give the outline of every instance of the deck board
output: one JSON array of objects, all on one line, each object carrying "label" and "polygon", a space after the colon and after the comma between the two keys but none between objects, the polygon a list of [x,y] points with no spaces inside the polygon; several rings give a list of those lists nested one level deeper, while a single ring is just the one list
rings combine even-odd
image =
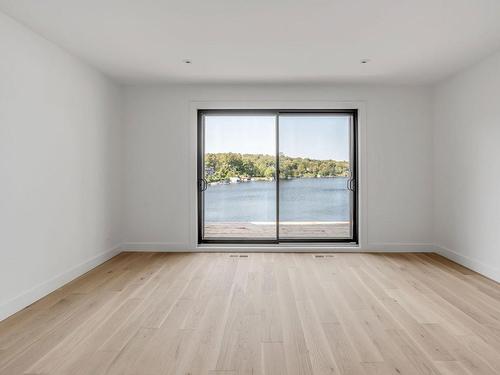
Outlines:
[{"label": "deck board", "polygon": [[[351,227],[350,222],[280,222],[279,230],[280,234],[280,238],[351,238]],[[204,228],[205,238],[274,238],[276,235],[276,224],[268,222],[263,223],[247,222],[206,222]]]}]

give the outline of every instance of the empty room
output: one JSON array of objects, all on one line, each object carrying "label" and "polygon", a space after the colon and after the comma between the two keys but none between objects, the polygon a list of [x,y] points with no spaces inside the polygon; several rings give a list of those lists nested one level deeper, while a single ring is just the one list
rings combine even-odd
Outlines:
[{"label": "empty room", "polygon": [[500,0],[0,0],[0,369],[3,375],[499,375],[500,365]]}]

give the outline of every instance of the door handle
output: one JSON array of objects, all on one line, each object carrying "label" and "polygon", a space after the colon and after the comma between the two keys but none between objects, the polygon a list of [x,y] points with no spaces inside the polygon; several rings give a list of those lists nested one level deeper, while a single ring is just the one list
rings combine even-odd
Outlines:
[{"label": "door handle", "polygon": [[355,190],[356,186],[355,179],[352,179],[352,178],[348,180],[347,186],[348,190],[352,191],[353,193]]},{"label": "door handle", "polygon": [[198,183],[200,191],[202,192],[206,190],[207,190],[208,185],[208,181],[207,183],[206,179],[202,178],[203,179],[199,179]]}]

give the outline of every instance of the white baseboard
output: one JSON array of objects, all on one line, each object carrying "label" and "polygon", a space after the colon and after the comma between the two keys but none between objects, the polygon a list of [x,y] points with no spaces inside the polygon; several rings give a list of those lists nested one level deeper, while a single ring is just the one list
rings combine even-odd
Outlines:
[{"label": "white baseboard", "polygon": [[152,251],[169,252],[177,252],[181,251],[196,252],[316,252],[320,251],[325,252],[329,251],[334,252],[413,252],[431,252],[435,251],[435,245],[428,243],[371,243],[364,247],[355,245],[351,246],[343,244],[299,244],[259,245],[236,245],[210,244],[195,246],[184,243],[167,243],[139,242],[123,243],[119,248],[123,251],[141,251],[148,252]]},{"label": "white baseboard", "polygon": [[191,249],[189,245],[184,243],[167,243],[145,242],[128,242],[120,245],[120,250],[123,251],[156,252],[177,252],[192,251],[196,251],[196,249]]},{"label": "white baseboard", "polygon": [[34,287],[11,299],[0,306],[0,321],[19,311],[64,285],[108,260],[121,252],[120,248],[117,246],[112,249],[104,252],[80,264],[75,267],[52,278]]},{"label": "white baseboard", "polygon": [[456,252],[442,246],[437,245],[435,248],[435,252],[442,256],[451,260],[480,274],[497,282],[500,282],[500,269],[491,266],[481,262],[462,255]]},{"label": "white baseboard", "polygon": [[374,252],[434,252],[436,248],[434,244],[430,243],[416,243],[394,242],[389,242],[387,243],[369,243],[366,247],[365,251]]}]

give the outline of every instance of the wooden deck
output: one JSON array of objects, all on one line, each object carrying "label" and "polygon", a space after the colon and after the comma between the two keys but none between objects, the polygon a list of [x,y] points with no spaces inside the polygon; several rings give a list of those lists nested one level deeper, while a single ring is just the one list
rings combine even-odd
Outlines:
[{"label": "wooden deck", "polygon": [[0,375],[40,374],[53,375],[156,375],[164,374],[249,375],[312,374],[373,375],[498,375],[500,371],[500,285],[434,254],[330,254],[318,258],[311,254],[275,254],[271,253],[229,254],[123,253],[0,323]]},{"label": "wooden deck", "polygon": [[[350,222],[280,222],[280,238],[350,238]],[[232,238],[274,238],[276,235],[276,224],[268,222],[255,223],[249,222],[207,222],[205,225],[205,238],[221,238],[225,237]]]}]

